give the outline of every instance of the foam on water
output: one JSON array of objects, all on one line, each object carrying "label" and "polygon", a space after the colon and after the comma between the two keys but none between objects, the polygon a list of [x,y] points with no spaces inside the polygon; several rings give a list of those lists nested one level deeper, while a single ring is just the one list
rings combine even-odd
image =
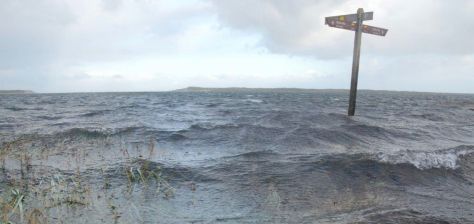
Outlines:
[{"label": "foam on water", "polygon": [[394,164],[398,164],[407,163],[411,164],[420,169],[443,168],[454,169],[458,168],[458,161],[461,156],[473,153],[474,151],[474,146],[461,146],[452,149],[432,151],[419,151],[409,150],[401,151],[394,153],[381,153],[377,154],[377,159],[383,162]]},{"label": "foam on water", "polygon": [[247,99],[244,101],[255,103],[261,103],[264,101],[260,99]]}]

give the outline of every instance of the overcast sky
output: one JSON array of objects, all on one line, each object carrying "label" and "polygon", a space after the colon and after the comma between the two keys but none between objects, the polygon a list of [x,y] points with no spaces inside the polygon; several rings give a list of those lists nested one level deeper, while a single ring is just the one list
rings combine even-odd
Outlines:
[{"label": "overcast sky", "polygon": [[371,0],[353,1],[331,0],[103,0],[79,1],[75,0],[0,0],[0,89],[28,89],[40,92],[137,91],[159,91],[194,86],[217,87],[285,87],[314,88],[349,88],[354,34],[349,31],[324,26],[324,17],[355,12],[360,6],[366,11],[374,11],[374,19],[366,24],[390,29],[386,37],[363,34],[359,80],[359,88],[374,89],[474,93],[474,1],[418,0]]}]

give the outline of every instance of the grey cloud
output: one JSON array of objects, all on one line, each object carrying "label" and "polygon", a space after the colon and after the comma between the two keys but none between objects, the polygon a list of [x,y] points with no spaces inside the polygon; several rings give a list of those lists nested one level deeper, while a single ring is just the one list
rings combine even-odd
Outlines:
[{"label": "grey cloud", "polygon": [[[257,87],[263,83],[268,87],[283,86],[314,88],[340,88],[346,86],[352,52],[353,34],[347,31],[330,28],[324,25],[324,16],[355,12],[357,7],[375,11],[374,20],[366,24],[390,28],[389,34],[384,38],[364,35],[363,39],[360,83],[362,88],[371,88],[454,91],[473,92],[474,46],[471,39],[474,34],[474,1],[461,0],[454,2],[435,0],[405,1],[390,1],[300,0],[212,0],[192,1],[188,3],[158,0],[102,0],[98,1],[54,0],[1,0],[0,8],[0,89],[30,88],[37,91],[79,91],[109,88],[121,85],[117,90],[127,90],[130,81],[126,71],[106,71],[118,63],[129,62],[133,65],[135,59],[165,58],[169,55],[183,54],[182,42],[190,41],[190,37],[179,39],[200,25],[208,26],[218,21],[224,30],[238,31],[239,35],[259,36],[261,47],[250,44],[251,51],[262,51],[262,56],[273,53],[301,56],[336,68],[327,77],[316,69],[314,75],[306,74],[311,82],[296,80],[272,80],[258,81],[252,76],[237,78],[232,74],[209,80],[198,76],[192,79],[174,76],[166,77],[175,86],[188,85],[236,85]],[[228,46],[228,42],[214,43],[218,39],[210,39],[204,48],[222,48],[222,54],[232,54],[233,48]],[[149,89],[164,79],[157,79],[146,83]],[[139,90],[145,82],[136,81],[134,89]],[[124,78],[112,76],[116,72]],[[111,80],[117,85],[107,85]],[[164,84],[159,88],[171,88]],[[94,67],[99,69],[88,74]],[[231,71],[221,71],[224,75]]]},{"label": "grey cloud", "polygon": [[118,74],[116,74],[111,77],[114,79],[123,79],[124,77],[125,76]]},{"label": "grey cloud", "polygon": [[176,52],[177,37],[203,16],[208,16],[207,12],[208,10],[205,4],[178,7],[171,10],[166,8],[161,1],[119,1],[107,0],[106,2],[113,5],[114,10],[107,9],[107,14],[101,14],[91,23],[87,23],[79,25],[68,31],[68,35],[64,40],[61,49],[63,58],[69,58],[72,60],[91,61],[95,62],[100,61],[114,61],[126,58],[143,57],[141,56]]},{"label": "grey cloud", "polygon": [[102,6],[104,10],[108,10],[113,11],[117,10],[122,4],[124,2],[121,0],[102,0]]},{"label": "grey cloud", "polygon": [[463,0],[455,1],[430,0],[412,1],[367,1],[296,0],[292,1],[278,0],[264,0],[260,1],[244,0],[237,1],[227,0],[210,0],[214,4],[216,14],[223,25],[259,34],[261,38],[261,45],[273,53],[307,56],[320,60],[338,60],[347,61],[347,72],[337,71],[334,76],[317,80],[321,83],[313,83],[312,87],[323,88],[328,85],[341,87],[341,83],[349,83],[350,67],[349,61],[352,56],[353,32],[331,28],[324,25],[324,17],[355,12],[358,7],[362,7],[367,11],[374,11],[374,20],[365,22],[369,25],[389,28],[389,32],[386,37],[363,35],[360,83],[361,88],[454,92],[470,92],[474,90],[472,72],[474,68],[474,45],[471,40],[474,35],[474,1]]},{"label": "grey cloud", "polygon": [[0,68],[29,67],[44,63],[55,56],[55,52],[61,41],[61,35],[66,30],[68,25],[74,22],[75,17],[67,4],[55,1],[43,0],[27,0],[23,1],[9,0],[3,0],[0,6],[0,19],[1,23],[0,34],[0,49],[2,53],[0,55]]},{"label": "grey cloud", "polygon": [[4,0],[0,5],[0,51],[0,68],[29,67],[46,64],[53,59],[57,63],[79,64],[88,61],[98,62],[103,61],[111,61],[138,56],[174,51],[177,43],[177,37],[197,20],[204,16],[208,16],[208,6],[204,3],[178,7],[170,9],[165,6],[163,1],[139,1],[103,0],[99,2],[88,3],[79,1],[31,0],[20,1],[12,0]]},{"label": "grey cloud", "polygon": [[91,75],[87,74],[89,73],[83,72],[79,72],[75,73],[71,75],[68,76],[71,78],[77,80],[87,79],[91,78]]},{"label": "grey cloud", "polygon": [[[274,52],[288,54],[310,55],[321,58],[341,57],[350,53],[353,35],[346,31],[329,28],[324,25],[323,17],[345,13],[350,13],[357,10],[348,6],[356,3],[349,1],[315,0],[296,0],[292,1],[280,0],[264,0],[260,1],[244,0],[237,1],[227,0],[211,0],[215,6],[217,14],[223,23],[238,29],[256,32],[262,35],[262,44]],[[364,35],[364,52],[396,55],[401,54],[430,54],[434,53],[453,54],[468,54],[474,51],[474,44],[471,44],[474,33],[474,18],[472,14],[474,10],[474,2],[466,0],[455,1],[427,0],[423,1],[373,1],[368,4],[366,0],[359,3],[367,11],[375,10],[374,21],[368,21],[367,24],[390,28],[387,37],[383,38]]]},{"label": "grey cloud", "polygon": [[[315,54],[315,51],[325,51],[318,54],[322,57],[327,56],[334,56],[333,51],[327,50],[337,42],[347,48],[352,44],[345,41],[338,41],[344,39],[340,36],[335,36],[334,34],[321,32],[324,27],[320,24],[323,21],[324,15],[328,15],[329,9],[335,7],[343,1],[323,1],[303,0],[287,1],[283,0],[269,1],[265,0],[261,1],[242,0],[240,1],[212,0],[219,18],[223,23],[232,27],[239,29],[260,33],[263,37],[262,44],[274,52],[286,54]],[[332,37],[334,41],[326,41]]]},{"label": "grey cloud", "polygon": [[[434,54],[421,57],[418,55],[381,57],[379,56],[369,56],[364,60],[368,63],[363,63],[361,67],[361,74],[359,82],[362,88],[379,89],[390,89],[409,90],[444,92],[457,92],[472,93],[474,89],[473,87],[474,79],[472,72],[474,69],[474,63],[468,62],[465,56],[457,56],[433,55]],[[370,60],[376,60],[378,65],[372,66]]]},{"label": "grey cloud", "polygon": [[[55,83],[69,80],[73,77],[79,78],[75,72],[88,63],[98,64],[103,63],[113,63],[124,59],[132,60],[136,57],[165,54],[176,51],[177,37],[202,16],[209,16],[208,9],[208,3],[185,5],[173,8],[166,7],[166,1],[141,1],[137,0],[125,1],[117,0],[85,1],[67,0],[63,1],[53,0],[2,0],[0,4],[0,76],[3,80],[0,87],[4,89],[19,88],[29,88],[40,91],[47,89]],[[54,84],[55,88],[60,85]]]}]

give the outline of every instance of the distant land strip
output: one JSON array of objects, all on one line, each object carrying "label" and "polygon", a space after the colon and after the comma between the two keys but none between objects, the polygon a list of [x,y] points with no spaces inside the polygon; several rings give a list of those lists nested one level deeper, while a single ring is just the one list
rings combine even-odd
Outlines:
[{"label": "distant land strip", "polygon": [[195,87],[188,87],[186,88],[185,88],[173,90],[173,92],[347,92],[347,90],[341,89],[315,89],[293,88],[257,88],[235,87],[217,88]]},{"label": "distant land strip", "polygon": [[34,92],[30,90],[0,90],[0,95],[11,94],[34,94]]},{"label": "distant land strip", "polygon": [[[184,88],[170,91],[173,92],[178,92],[201,93],[210,93],[217,92],[215,93],[224,92],[244,92],[242,93],[251,92],[266,92],[273,93],[277,92],[286,93],[299,93],[297,92],[306,93],[322,93],[320,92],[329,93],[347,93],[350,91],[347,89],[318,89],[296,88],[257,88],[235,87],[224,87],[220,88],[210,87],[196,87],[192,86]],[[463,94],[473,95],[468,93],[457,93],[435,92],[424,92],[414,91],[386,90],[364,89],[359,89],[360,91],[365,92],[379,92],[399,94],[460,94],[465,95]]]}]

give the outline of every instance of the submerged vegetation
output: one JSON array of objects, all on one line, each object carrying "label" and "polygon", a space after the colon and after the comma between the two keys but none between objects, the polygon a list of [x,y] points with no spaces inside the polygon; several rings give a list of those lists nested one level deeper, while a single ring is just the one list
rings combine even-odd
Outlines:
[{"label": "submerged vegetation", "polygon": [[141,184],[146,187],[151,184],[155,184],[157,193],[161,193],[167,198],[174,196],[175,189],[166,181],[162,175],[161,168],[159,166],[154,169],[150,168],[150,161],[145,161],[140,167],[136,167],[132,166],[128,167],[125,171],[129,184],[129,188],[131,191],[136,184]]},{"label": "submerged vegetation", "polygon": [[[161,165],[151,161],[155,148],[152,140],[148,147],[148,152],[134,152],[132,157],[126,147],[122,149],[123,158],[115,164],[107,165],[106,155],[101,154],[96,157],[104,161],[99,169],[85,166],[90,152],[86,149],[60,152],[56,149],[58,145],[63,146],[66,142],[56,142],[52,148],[47,148],[48,144],[38,150],[38,147],[33,147],[33,143],[25,138],[3,144],[0,149],[0,161],[2,177],[0,183],[0,224],[19,223],[37,224],[44,223],[68,223],[63,216],[71,211],[96,209],[109,210],[110,222],[117,223],[125,213],[140,220],[140,215],[133,203],[126,207],[121,207],[120,203],[143,193],[147,194],[152,193],[156,196],[161,196],[164,200],[174,197],[175,189],[171,185],[162,171]],[[65,164],[70,168],[57,167],[58,164]],[[141,154],[147,155],[145,160]],[[107,138],[102,143],[107,144]]]}]

